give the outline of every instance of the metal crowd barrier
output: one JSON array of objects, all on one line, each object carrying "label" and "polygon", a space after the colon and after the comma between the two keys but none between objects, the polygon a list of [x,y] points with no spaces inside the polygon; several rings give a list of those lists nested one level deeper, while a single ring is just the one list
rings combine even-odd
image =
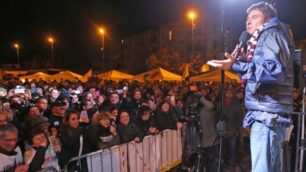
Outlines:
[{"label": "metal crowd barrier", "polygon": [[175,166],[181,163],[182,151],[182,142],[181,131],[177,130],[166,130],[156,135],[146,136],[142,142],[138,143],[132,142],[116,146],[106,149],[73,158],[66,164],[64,172],[72,171],[68,169],[72,165],[78,164],[78,171],[99,172],[129,172],[127,171],[136,172],[155,172],[166,171]]}]

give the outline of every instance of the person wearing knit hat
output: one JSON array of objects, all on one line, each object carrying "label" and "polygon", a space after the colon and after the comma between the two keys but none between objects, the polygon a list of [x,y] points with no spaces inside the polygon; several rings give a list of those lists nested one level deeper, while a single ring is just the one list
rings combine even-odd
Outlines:
[{"label": "person wearing knit hat", "polygon": [[39,129],[40,130],[44,131],[45,133],[49,133],[49,128],[50,126],[49,119],[43,116],[40,116],[36,118],[31,121],[30,126],[29,126],[31,130]]},{"label": "person wearing knit hat", "polygon": [[49,115],[48,116],[50,121],[51,127],[51,132],[55,135],[57,134],[55,133],[59,131],[59,129],[63,123],[63,118],[66,112],[66,108],[65,107],[66,103],[65,102],[60,100],[56,100],[55,102],[51,104],[51,110]]},{"label": "person wearing knit hat", "polygon": [[67,99],[71,96],[69,95],[71,95],[69,91],[63,88],[60,93],[60,96],[59,97]]}]

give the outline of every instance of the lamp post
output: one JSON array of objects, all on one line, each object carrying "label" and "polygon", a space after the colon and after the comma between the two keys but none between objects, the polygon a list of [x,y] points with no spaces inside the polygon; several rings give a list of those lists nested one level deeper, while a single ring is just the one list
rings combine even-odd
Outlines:
[{"label": "lamp post", "polygon": [[48,38],[48,42],[50,42],[51,46],[51,55],[52,63],[52,67],[54,67],[54,39],[51,37]]},{"label": "lamp post", "polygon": [[105,35],[105,30],[103,28],[99,28],[99,32],[102,36],[102,45],[101,49],[102,53],[102,68],[103,72],[105,68],[105,59],[104,55],[105,41],[104,39]]},{"label": "lamp post", "polygon": [[17,57],[18,67],[20,65],[19,58],[19,44],[15,43],[14,46],[16,49],[16,53]]},{"label": "lamp post", "polygon": [[196,13],[193,11],[189,11],[188,14],[188,18],[190,18],[191,22],[191,58],[193,58],[194,54],[194,35],[195,25],[194,21],[196,17]]}]

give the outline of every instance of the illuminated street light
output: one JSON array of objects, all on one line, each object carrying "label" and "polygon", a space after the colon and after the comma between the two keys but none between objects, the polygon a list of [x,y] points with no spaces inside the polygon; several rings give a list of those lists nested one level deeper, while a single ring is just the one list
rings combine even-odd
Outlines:
[{"label": "illuminated street light", "polygon": [[54,39],[52,37],[48,37],[48,42],[50,42],[51,46],[51,55],[52,63],[52,67],[54,67]]},{"label": "illuminated street light", "polygon": [[194,35],[195,25],[194,21],[196,17],[196,13],[193,11],[189,11],[188,14],[188,18],[192,19],[191,20],[191,46],[192,52],[191,59],[194,55]]},{"label": "illuminated street light", "polygon": [[17,57],[18,67],[20,65],[19,58],[19,44],[15,43],[14,46],[16,49],[16,53]]},{"label": "illuminated street light", "polygon": [[99,28],[99,32],[102,36],[102,45],[101,49],[102,53],[102,68],[104,72],[104,68],[105,64],[104,65],[105,60],[104,53],[105,43],[104,39],[105,35],[105,30],[103,28]]}]

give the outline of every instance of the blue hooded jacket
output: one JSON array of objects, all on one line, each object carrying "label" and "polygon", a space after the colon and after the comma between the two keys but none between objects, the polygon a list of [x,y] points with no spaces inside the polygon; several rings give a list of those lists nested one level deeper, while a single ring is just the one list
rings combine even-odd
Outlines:
[{"label": "blue hooded jacket", "polygon": [[264,25],[263,31],[259,34],[258,42],[255,49],[253,58],[250,62],[240,61],[235,61],[232,66],[232,71],[238,73],[241,77],[247,81],[245,91],[245,105],[248,111],[248,112],[244,120],[244,127],[251,125],[255,120],[263,122],[268,126],[272,126],[275,122],[288,127],[291,123],[289,115],[293,110],[293,100],[292,96],[293,82],[293,61],[292,54],[294,45],[289,33],[288,27],[276,18],[272,18],[269,22]]}]

